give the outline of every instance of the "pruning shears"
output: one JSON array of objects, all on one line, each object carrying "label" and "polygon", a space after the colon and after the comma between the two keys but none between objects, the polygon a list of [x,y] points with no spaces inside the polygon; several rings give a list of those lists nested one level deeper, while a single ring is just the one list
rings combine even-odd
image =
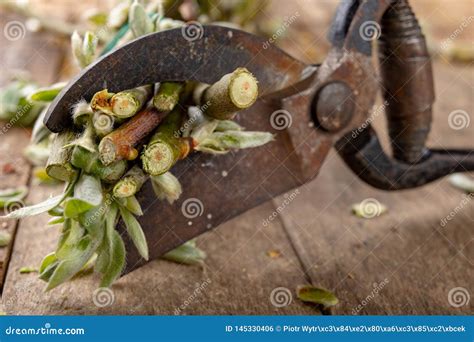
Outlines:
[{"label": "pruning shears", "polygon": [[[406,0],[351,0],[340,3],[328,36],[332,46],[326,59],[319,65],[310,65],[293,58],[261,37],[231,28],[211,25],[199,26],[199,35],[189,38],[180,28],[147,35],[109,53],[84,70],[64,88],[51,106],[45,120],[46,127],[56,133],[71,125],[70,107],[82,98],[89,99],[105,86],[112,92],[164,81],[195,81],[212,83],[239,67],[246,67],[259,80],[260,98],[254,106],[240,113],[238,120],[242,126],[255,130],[274,132],[277,140],[260,148],[217,157],[201,154],[195,154],[177,164],[172,170],[186,189],[180,199],[171,205],[158,201],[148,183],[137,196],[145,212],[140,221],[149,242],[150,259],[157,258],[185,242],[278,195],[305,184],[316,176],[330,149],[334,146],[349,168],[365,182],[379,189],[398,190],[420,186],[451,173],[474,170],[474,150],[439,150],[426,148],[425,144],[431,125],[434,94],[431,64],[424,37],[417,20]],[[385,153],[371,124],[371,114],[378,89],[383,89],[383,109],[387,117],[392,150],[392,157]],[[124,233],[127,250],[127,273],[147,262],[139,256],[132,243]],[[376,71],[372,58],[374,36],[379,39],[380,77]]]}]

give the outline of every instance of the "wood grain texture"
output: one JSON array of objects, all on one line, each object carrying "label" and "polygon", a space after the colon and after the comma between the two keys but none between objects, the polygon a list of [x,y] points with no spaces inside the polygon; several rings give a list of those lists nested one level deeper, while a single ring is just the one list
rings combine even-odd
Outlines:
[{"label": "wood grain texture", "polygon": [[[62,55],[58,40],[50,35],[42,33],[34,34],[25,30],[23,18],[3,12],[0,15],[0,26],[3,34],[0,35],[0,71],[0,86],[4,86],[15,71],[25,70],[31,73],[32,78],[40,84],[49,84],[57,79],[57,71],[61,63]],[[23,150],[28,144],[31,132],[30,128],[14,127],[11,122],[0,122],[0,167],[0,189],[27,185],[30,174],[30,166],[23,156]],[[13,242],[13,238],[10,245],[0,249],[0,289],[2,286]],[[0,219],[0,229],[8,231],[14,238],[17,221]],[[18,36],[14,35],[14,30],[11,36],[7,35],[5,27],[15,24]],[[6,210],[14,209],[17,204],[13,203]]]},{"label": "wood grain texture", "polygon": [[[34,274],[18,274],[21,266],[37,266],[44,255],[53,250],[58,234],[58,227],[46,227],[47,215],[24,220],[20,223],[2,300],[5,312],[12,314],[317,314],[314,308],[303,304],[294,298],[289,305],[277,309],[270,301],[270,293],[277,287],[287,288],[292,292],[297,285],[307,283],[309,278],[315,284],[333,290],[341,300],[334,313],[342,314],[468,314],[473,312],[473,302],[456,309],[448,303],[448,292],[455,287],[464,287],[473,297],[474,242],[473,238],[474,216],[473,201],[463,205],[463,194],[452,188],[443,180],[416,190],[391,193],[375,190],[360,182],[333,152],[315,181],[299,189],[300,193],[266,228],[261,222],[282,207],[285,197],[280,197],[243,215],[200,237],[197,244],[209,254],[205,267],[179,265],[164,261],[155,261],[122,278],[112,287],[114,303],[101,308],[101,298],[107,301],[107,294],[93,297],[99,279],[95,276],[81,277],[48,293],[43,292],[45,284]],[[474,124],[465,130],[455,131],[448,127],[447,115],[458,108],[473,114],[472,91],[474,68],[436,62],[435,73],[437,92],[434,129],[430,137],[430,145],[459,148],[473,145]],[[371,220],[356,218],[350,212],[351,205],[366,198],[375,198],[390,208],[387,214]],[[39,186],[33,186],[27,202],[37,202],[62,189]],[[2,136],[0,146],[9,151],[19,148],[26,135],[19,129],[4,146]],[[17,63],[18,56],[28,55],[19,44],[14,53],[10,48],[8,57],[0,50],[1,62]],[[41,77],[50,63],[39,57],[32,59],[35,76]],[[26,184],[27,173],[1,181],[1,186],[15,182]],[[302,44],[294,44],[304,57],[313,62],[316,57],[301,49]],[[377,117],[376,127],[382,137],[384,126],[383,117]],[[443,227],[440,221],[455,210],[457,214]],[[282,256],[273,259],[266,254],[271,250],[278,250]],[[306,35],[314,35],[304,26]]]},{"label": "wood grain texture", "polygon": [[[398,192],[385,192],[374,189],[363,183],[347,169],[336,153],[331,153],[318,178],[300,189],[301,194],[281,214],[286,229],[305,268],[313,283],[333,290],[341,301],[334,312],[341,314],[465,314],[473,312],[474,304],[472,300],[465,305],[458,308],[451,306],[448,300],[448,292],[455,287],[464,287],[472,297],[474,291],[472,274],[474,270],[474,202],[448,184],[444,179],[417,189]],[[435,107],[434,124],[428,145],[454,148],[473,147],[474,126],[456,131],[448,126],[448,114],[458,108],[473,113],[472,92],[474,68],[435,63],[435,77],[438,102]],[[358,218],[351,214],[351,205],[372,197],[389,208],[388,214],[372,219]],[[384,117],[377,117],[376,129],[385,137]],[[443,226],[442,219],[451,214],[455,212],[453,219]],[[274,199],[275,206],[281,205],[284,197]]]},{"label": "wood grain texture", "polygon": [[[44,255],[53,250],[58,236],[58,227],[46,227],[46,215],[25,219],[20,223],[3,298],[4,310],[10,314],[33,314],[37,315],[56,314],[129,314],[137,315],[162,314],[313,314],[318,312],[294,299],[290,305],[279,308],[273,306],[269,296],[275,287],[285,287],[293,291],[296,285],[306,283],[305,276],[278,220],[266,227],[262,227],[262,218],[271,214],[273,208],[268,204],[254,209],[238,219],[227,222],[216,230],[205,234],[198,239],[198,245],[209,254],[204,267],[181,265],[161,260],[154,261],[118,280],[111,288],[112,292],[99,294],[95,291],[100,279],[94,275],[78,278],[47,293],[42,292],[46,284],[37,278],[37,274],[19,274],[18,269],[23,266],[37,266]],[[29,200],[38,201],[50,195],[51,189],[37,186],[32,188]],[[114,303],[100,308],[101,300],[105,300],[113,292]],[[270,250],[278,250],[282,255],[277,258],[270,258],[266,253]]]}]

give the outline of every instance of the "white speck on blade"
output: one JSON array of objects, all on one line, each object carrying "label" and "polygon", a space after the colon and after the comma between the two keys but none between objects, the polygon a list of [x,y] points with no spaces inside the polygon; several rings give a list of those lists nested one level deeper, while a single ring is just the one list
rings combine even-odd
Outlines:
[{"label": "white speck on blade", "polygon": [[210,219],[212,218],[212,214],[207,214],[207,218]]},{"label": "white speck on blade", "polygon": [[223,177],[227,177],[228,173],[228,172],[224,170],[224,172],[223,170],[221,174],[222,176]]},{"label": "white speck on blade", "polygon": [[191,226],[193,224],[192,221],[188,221],[188,225]]}]

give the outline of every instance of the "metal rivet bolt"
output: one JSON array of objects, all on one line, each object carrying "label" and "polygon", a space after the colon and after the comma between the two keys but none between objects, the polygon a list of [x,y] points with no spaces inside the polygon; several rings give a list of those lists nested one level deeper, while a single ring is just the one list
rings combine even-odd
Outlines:
[{"label": "metal rivet bolt", "polygon": [[337,131],[345,127],[351,120],[354,109],[353,93],[350,87],[345,83],[337,81],[338,82],[332,82],[325,85],[320,89],[316,96],[317,96],[314,108],[316,115],[317,123],[324,129],[330,131]]}]

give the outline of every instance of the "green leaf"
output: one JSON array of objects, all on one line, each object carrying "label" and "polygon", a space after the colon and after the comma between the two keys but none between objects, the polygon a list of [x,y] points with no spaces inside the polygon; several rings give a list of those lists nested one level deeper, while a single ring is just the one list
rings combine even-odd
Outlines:
[{"label": "green leaf", "polygon": [[87,31],[84,36],[83,44],[82,48],[82,52],[86,66],[93,62],[95,58],[97,46],[98,44],[98,39],[96,35],[92,32],[91,31]]},{"label": "green leaf", "polygon": [[195,241],[191,240],[165,254],[162,258],[171,261],[183,264],[193,265],[194,264],[201,264],[206,257],[206,253],[202,250],[196,247]]},{"label": "green leaf", "polygon": [[227,149],[237,149],[252,148],[256,147],[261,146],[275,139],[274,138],[273,134],[266,132],[237,131],[227,131],[225,132],[217,132],[212,134],[211,138],[215,139],[219,142],[221,146]]},{"label": "green leaf", "polygon": [[339,302],[338,298],[331,292],[325,289],[316,287],[309,285],[305,285],[297,287],[297,296],[301,301],[322,305],[326,308],[334,306]]},{"label": "green leaf", "polygon": [[72,228],[72,223],[73,225],[72,219],[65,219],[65,221],[62,227],[61,234],[58,240],[56,250],[59,250],[64,245],[68,238]]},{"label": "green leaf", "polygon": [[26,267],[22,267],[19,269],[19,273],[22,274],[27,274],[35,272],[38,272],[38,269],[33,267],[29,267],[25,266]]},{"label": "green leaf", "polygon": [[60,224],[65,222],[65,217],[55,216],[48,220],[47,225],[55,225]]},{"label": "green leaf", "polygon": [[55,253],[56,257],[60,260],[64,260],[70,255],[70,251],[76,246],[83,237],[85,233],[85,228],[81,226],[78,222],[70,219],[66,219],[65,226],[66,229],[64,230],[59,242],[58,243],[58,247]]},{"label": "green leaf", "polygon": [[218,123],[214,131],[217,132],[236,131],[242,131],[243,129],[244,128],[237,123],[231,120],[217,120]]},{"label": "green leaf", "polygon": [[0,209],[3,208],[9,204],[9,203],[18,202],[25,198],[28,192],[27,188],[23,186],[19,187],[6,189],[0,191]]},{"label": "green leaf", "polygon": [[49,266],[58,260],[55,254],[55,252],[52,252],[50,253],[44,257],[40,266],[39,271],[40,274],[44,272]]},{"label": "green leaf", "polygon": [[8,215],[1,217],[0,218],[12,218],[16,219],[31,216],[37,215],[48,211],[54,208],[60,204],[64,199],[64,198],[68,196],[72,190],[76,182],[76,178],[72,182],[67,185],[63,193],[63,194],[52,197],[40,203],[30,206],[21,208],[8,214]]},{"label": "green leaf", "polygon": [[44,257],[39,269],[39,277],[41,280],[48,281],[59,263],[59,261],[56,257],[56,256],[54,252],[51,253]]},{"label": "green leaf", "polygon": [[167,200],[171,204],[179,198],[182,193],[182,187],[179,181],[170,171],[165,173],[157,176],[151,176],[152,186],[156,196],[161,200]]},{"label": "green leaf", "polygon": [[51,85],[53,86],[38,89],[33,92],[28,96],[28,100],[36,102],[49,102],[53,101],[58,94],[59,94],[66,84],[66,82],[61,82]]},{"label": "green leaf", "polygon": [[72,54],[78,66],[82,68],[86,66],[87,65],[84,55],[83,57],[82,46],[82,38],[78,32],[76,31],[75,30],[71,36],[71,42]]},{"label": "green leaf", "polygon": [[47,286],[46,291],[50,290],[70,279],[83,268],[95,252],[98,246],[97,242],[92,240],[90,236],[85,236],[74,246],[68,251],[68,255],[60,261],[50,278]]},{"label": "green leaf", "polygon": [[193,129],[191,133],[191,137],[197,142],[198,146],[212,134],[218,125],[219,121],[220,120],[210,120],[206,119],[196,127],[194,128]]},{"label": "green leaf", "polygon": [[105,232],[102,243],[98,251],[98,256],[95,268],[99,273],[105,273],[108,268],[111,261],[111,256],[113,248],[113,234],[117,220],[118,214],[118,207],[116,203],[112,203],[110,209],[110,210],[105,219]]},{"label": "green leaf", "polygon": [[95,207],[100,205],[103,199],[101,183],[97,177],[91,176],[86,174],[82,174],[74,189],[74,197],[67,199],[64,204],[64,213],[65,217],[72,218],[76,217],[85,212]]},{"label": "green leaf", "polygon": [[126,226],[128,233],[135,245],[139,253],[144,259],[148,260],[149,256],[147,241],[143,231],[139,223],[130,211],[120,205],[119,209],[120,209],[121,216]]},{"label": "green leaf", "polygon": [[106,199],[108,200],[103,201],[100,205],[93,208],[78,216],[78,220],[81,225],[87,230],[88,234],[92,236],[94,239],[99,241],[99,244],[102,240],[104,235],[105,229],[105,220],[109,211],[111,203],[112,203],[110,199]]},{"label": "green leaf", "polygon": [[150,18],[147,14],[145,8],[138,1],[134,1],[134,2],[130,8],[129,17],[129,25],[134,37],[137,38],[146,34],[150,33],[154,31],[154,24]]},{"label": "green leaf", "polygon": [[114,229],[112,239],[111,261],[107,269],[103,274],[102,281],[101,279],[100,287],[109,287],[113,282],[113,281],[119,277],[125,265],[126,259],[126,252],[124,243],[119,233]]},{"label": "green leaf", "polygon": [[56,207],[48,211],[48,214],[51,216],[63,216],[64,212],[63,208],[59,206]]},{"label": "green leaf", "polygon": [[87,21],[94,25],[99,26],[105,26],[107,23],[108,17],[107,13],[101,12],[95,12],[87,17]]},{"label": "green leaf", "polygon": [[131,196],[127,197],[121,198],[116,198],[117,202],[121,205],[123,206],[133,214],[137,216],[142,216],[143,212],[141,206],[139,202],[136,198],[135,196]]},{"label": "green leaf", "polygon": [[8,245],[10,243],[11,239],[11,234],[7,232],[3,231],[0,231],[0,247],[4,247]]}]

